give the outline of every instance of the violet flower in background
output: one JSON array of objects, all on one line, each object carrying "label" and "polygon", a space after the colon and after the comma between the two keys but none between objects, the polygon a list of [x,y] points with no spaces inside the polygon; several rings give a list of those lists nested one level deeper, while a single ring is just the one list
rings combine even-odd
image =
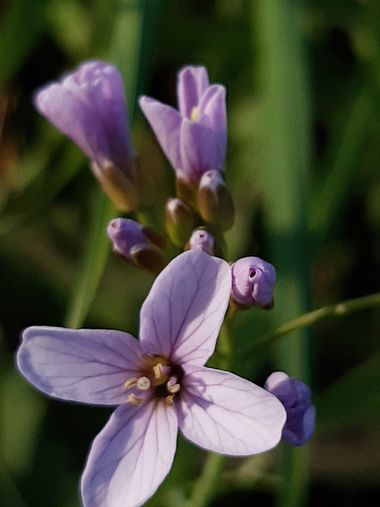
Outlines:
[{"label": "violet flower in background", "polygon": [[286,417],[284,407],[275,396],[248,381],[227,372],[204,367],[205,363],[212,354],[228,303],[231,284],[231,269],[224,260],[209,256],[199,249],[183,253],[171,262],[156,280],[141,310],[139,341],[127,333],[101,330],[74,330],[44,327],[31,327],[24,332],[22,344],[18,352],[18,366],[25,377],[40,390],[53,397],[85,403],[105,405],[119,405],[104,428],[94,440],[82,478],[82,494],[84,507],[139,506],[152,495],[170,470],[175,452],[178,427],[189,440],[206,449],[225,454],[239,456],[255,454],[268,450],[278,443]]},{"label": "violet flower in background", "polygon": [[287,416],[286,424],[283,429],[283,439],[293,446],[300,446],[304,444],[310,439],[314,432],[315,427],[316,411],[311,401],[311,392],[308,386],[301,381],[290,377],[283,372],[274,372],[267,378],[264,388],[276,396],[283,404],[286,410]]},{"label": "violet flower in background", "polygon": [[246,257],[238,260],[232,264],[232,290],[231,294],[234,301],[239,305],[248,306],[256,305],[268,310],[273,307],[273,293],[276,280],[276,272],[273,265],[257,257]]},{"label": "violet flower in background", "polygon": [[120,256],[129,262],[139,267],[146,269],[151,272],[156,273],[162,270],[166,264],[166,260],[163,252],[164,242],[162,237],[157,233],[148,227],[141,224],[131,219],[123,218],[115,218],[108,223],[107,232],[110,239],[111,239],[113,251]]},{"label": "violet flower in background", "polygon": [[70,138],[90,158],[92,171],[105,191],[121,211],[129,211],[138,207],[138,189],[136,185],[135,154],[132,148],[123,80],[117,68],[101,61],[91,61],[81,64],[77,70],[64,76],[61,80],[44,86],[35,96],[35,105],[39,112],[44,116],[58,129]]},{"label": "violet flower in background", "polygon": [[146,96],[141,97],[139,103],[142,110],[150,124],[165,154],[176,172],[177,177],[189,183],[197,183],[205,171],[212,170],[222,171],[225,160],[227,139],[226,100],[226,92],[224,86],[216,84],[209,85],[207,70],[203,67],[188,66],[179,71],[177,84],[178,110]]}]

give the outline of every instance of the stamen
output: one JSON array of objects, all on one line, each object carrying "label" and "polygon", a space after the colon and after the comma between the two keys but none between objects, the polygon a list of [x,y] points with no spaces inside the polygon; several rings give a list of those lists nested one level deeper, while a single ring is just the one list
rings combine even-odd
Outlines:
[{"label": "stamen", "polygon": [[129,378],[124,384],[125,389],[128,389],[136,385],[138,380],[138,378],[136,377],[131,377],[133,378]]},{"label": "stamen", "polygon": [[154,385],[161,385],[168,381],[168,377],[168,367],[162,364],[162,363],[158,363],[153,366]]},{"label": "stamen", "polygon": [[179,383],[175,383],[174,385],[170,385],[169,381],[167,384],[167,388],[169,392],[169,393],[174,394],[178,392],[179,392],[181,387]]},{"label": "stamen", "polygon": [[137,388],[144,391],[149,389],[151,385],[151,383],[149,379],[147,377],[143,376],[137,379]]},{"label": "stamen", "polygon": [[132,393],[128,395],[127,401],[133,405],[138,406],[140,406],[141,405],[143,400],[137,397],[135,394]]},{"label": "stamen", "polygon": [[193,107],[191,111],[190,118],[193,121],[197,121],[199,119],[200,113],[199,108],[197,107]]},{"label": "stamen", "polygon": [[172,394],[167,396],[166,396],[164,401],[166,405],[168,405],[169,406],[173,404],[174,396],[174,394]]}]

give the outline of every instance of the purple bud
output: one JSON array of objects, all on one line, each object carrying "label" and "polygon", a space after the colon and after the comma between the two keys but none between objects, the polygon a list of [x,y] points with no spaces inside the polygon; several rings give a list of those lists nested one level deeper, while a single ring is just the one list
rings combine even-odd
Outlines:
[{"label": "purple bud", "polygon": [[198,209],[202,217],[207,223],[226,231],[232,227],[234,220],[234,204],[230,193],[227,188],[222,174],[219,171],[211,170],[204,173],[200,180],[198,189],[197,200]]},{"label": "purple bud", "polygon": [[210,255],[214,255],[214,247],[215,239],[213,235],[207,231],[203,229],[197,229],[193,231],[193,232],[189,240],[188,245],[189,249],[200,249],[204,251]]},{"label": "purple bud", "polygon": [[155,273],[161,271],[166,264],[165,258],[162,249],[162,241],[159,236],[147,227],[131,219],[119,218],[111,220],[106,231],[112,242],[113,251],[129,262],[137,266],[148,270]]},{"label": "purple bud", "polygon": [[165,214],[165,221],[166,229],[171,240],[176,246],[181,247],[185,244],[195,225],[195,213],[190,207],[181,200],[177,198],[169,198],[166,203]]},{"label": "purple bud", "polygon": [[273,265],[257,257],[246,257],[238,260],[232,264],[232,297],[235,302],[241,305],[246,306],[256,305],[268,310],[273,307],[273,293],[276,280],[276,272]]},{"label": "purple bud", "polygon": [[282,436],[285,441],[294,446],[300,446],[306,443],[311,437],[315,428],[316,411],[314,406],[311,402],[311,392],[308,386],[301,381],[290,377],[283,372],[274,372],[268,378],[265,383],[264,388],[278,398],[285,407],[287,414],[287,420],[284,427]]},{"label": "purple bud", "polygon": [[106,192],[118,208],[127,211],[138,208],[135,184],[135,156],[131,142],[127,108],[124,93],[124,85],[119,71],[113,66],[100,61],[90,61],[84,63],[75,71],[66,75],[59,81],[44,86],[35,96],[35,105],[39,112],[49,120],[58,129],[78,145],[91,161],[92,170]]},{"label": "purple bud", "polygon": [[141,97],[139,102],[142,110],[150,124],[165,154],[175,170],[178,177],[191,182],[198,182],[203,173],[209,170],[222,170],[225,160],[227,137],[226,108],[226,94],[224,86],[209,84],[207,70],[203,67],[186,66],[178,74],[177,90],[179,111],[148,97]]}]

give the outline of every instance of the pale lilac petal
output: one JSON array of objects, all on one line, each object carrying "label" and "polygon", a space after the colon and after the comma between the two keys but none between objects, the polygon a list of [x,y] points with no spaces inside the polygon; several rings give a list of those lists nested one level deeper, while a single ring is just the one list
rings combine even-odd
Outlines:
[{"label": "pale lilac petal", "polygon": [[51,84],[37,93],[35,97],[35,105],[39,112],[44,116],[59,130],[69,137],[75,143],[76,143],[87,156],[92,159],[94,158],[94,148],[93,143],[88,142],[91,134],[99,150],[99,143],[104,143],[101,139],[101,130],[96,120],[96,114],[90,110],[86,104],[78,100],[73,93],[59,84]]},{"label": "pale lilac petal", "polygon": [[167,406],[161,401],[151,401],[139,407],[129,404],[118,407],[105,427],[94,440],[82,478],[82,495],[84,507],[132,507],[141,505],[155,492],[171,468],[175,452],[178,423],[174,406]]},{"label": "pale lilac petal", "polygon": [[[97,111],[98,119],[102,126],[102,132],[106,142],[107,148],[105,154],[97,153],[96,162],[100,165],[110,159],[119,168],[124,169],[128,164],[129,159],[133,156],[128,118],[127,106],[124,91],[124,84],[120,73],[116,67],[100,62],[92,62],[83,65],[79,70],[83,75],[79,88],[83,88],[86,100],[90,108]],[[105,160],[98,159],[102,154]]]},{"label": "pale lilac petal", "polygon": [[180,128],[182,121],[180,114],[173,108],[148,97],[144,96],[139,99],[139,105],[152,128],[164,153],[169,160],[174,169],[181,169],[180,141]]},{"label": "pale lilac petal", "polygon": [[203,115],[197,122],[186,119],[183,120],[181,128],[180,141],[181,156],[182,164],[181,168],[188,176],[198,178],[207,170],[220,169],[216,165],[218,161],[216,154],[216,136],[212,129],[210,128],[208,118]]},{"label": "pale lilac petal", "polygon": [[191,116],[192,109],[198,105],[204,92],[208,88],[209,83],[207,71],[205,67],[197,66],[187,66],[178,73],[177,84],[177,95],[180,114],[185,117],[190,118]]},{"label": "pale lilac petal", "polygon": [[195,368],[185,375],[181,392],[181,398],[178,405],[179,419],[179,426],[185,437],[204,448],[219,453],[239,456],[257,454],[268,450],[277,445],[281,438],[282,431],[286,418],[286,413],[283,406],[276,397],[252,383],[227,372],[202,367]]},{"label": "pale lilac petal", "polygon": [[199,108],[201,115],[205,115],[209,118],[210,125],[215,134],[216,143],[215,148],[216,151],[215,156],[215,168],[219,169],[223,167],[225,161],[227,141],[227,122],[226,99],[226,90],[224,86],[218,85],[211,85],[206,91],[202,97]]},{"label": "pale lilac petal", "polygon": [[93,404],[114,405],[127,401],[127,394],[124,384],[128,378],[134,377],[139,371],[141,363],[140,344],[135,338],[124,332],[105,330],[74,330],[52,327],[29,327],[23,334],[23,340],[17,355],[18,366],[23,375],[36,387],[48,395],[62,399]]},{"label": "pale lilac petal", "polygon": [[127,109],[122,78],[116,67],[99,61],[91,61],[83,64],[75,71],[66,75],[62,80],[42,88],[35,96],[35,104],[40,113],[46,117],[60,130],[76,143],[90,159],[94,160],[101,167],[105,164],[111,162],[122,171],[126,169],[133,154],[131,143]]},{"label": "pale lilac petal", "polygon": [[142,349],[148,354],[160,354],[179,364],[191,363],[197,365],[203,365],[214,351],[216,341],[228,303],[231,284],[231,274],[229,265],[223,260],[209,255],[201,250],[191,250],[176,257],[159,275],[142,307],[140,322],[140,338]]}]

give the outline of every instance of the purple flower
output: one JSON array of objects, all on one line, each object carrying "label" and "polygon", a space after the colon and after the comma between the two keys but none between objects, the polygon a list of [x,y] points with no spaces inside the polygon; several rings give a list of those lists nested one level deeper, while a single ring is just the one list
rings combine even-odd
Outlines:
[{"label": "purple flower", "polygon": [[140,106],[151,126],[165,154],[175,170],[178,177],[189,182],[198,182],[203,173],[209,170],[222,170],[225,161],[227,137],[226,108],[226,92],[223,86],[209,83],[207,71],[204,67],[186,66],[178,73],[177,91],[179,111],[154,99],[145,96],[140,98]]},{"label": "purple flower", "polygon": [[283,372],[274,372],[267,378],[264,388],[276,396],[283,404],[287,413],[287,418],[286,423],[283,429],[283,439],[292,445],[296,446],[300,446],[306,443],[311,437],[315,428],[316,409],[311,402],[311,393],[309,387],[303,382],[289,376]]},{"label": "purple flower", "polygon": [[273,305],[273,292],[276,279],[276,272],[273,265],[257,257],[247,257],[237,260],[232,266],[232,298],[237,303],[246,306],[256,305],[265,308],[271,308]]},{"label": "purple flower", "polygon": [[18,353],[18,366],[27,379],[46,394],[66,400],[103,405],[119,405],[104,428],[94,440],[82,478],[82,494],[84,507],[139,506],[152,495],[170,470],[175,452],[178,427],[187,438],[203,448],[220,453],[239,456],[249,455],[265,451],[278,444],[286,417],[284,408],[275,396],[248,381],[227,372],[204,367],[205,363],[213,352],[221,324],[227,307],[231,283],[231,270],[226,262],[206,254],[200,250],[186,252],[175,258],[157,278],[141,310],[139,341],[125,332],[97,330],[74,330],[44,327],[31,327],[24,332],[23,341]]},{"label": "purple flower", "polygon": [[126,211],[136,206],[136,192],[134,186],[134,162],[135,156],[131,143],[127,107],[124,94],[124,85],[119,71],[113,66],[100,61],[91,61],[83,63],[76,71],[68,74],[59,81],[49,84],[41,89],[35,96],[35,104],[38,111],[53,123],[55,127],[61,131],[77,144],[92,162],[92,170],[104,188],[119,208]]}]

